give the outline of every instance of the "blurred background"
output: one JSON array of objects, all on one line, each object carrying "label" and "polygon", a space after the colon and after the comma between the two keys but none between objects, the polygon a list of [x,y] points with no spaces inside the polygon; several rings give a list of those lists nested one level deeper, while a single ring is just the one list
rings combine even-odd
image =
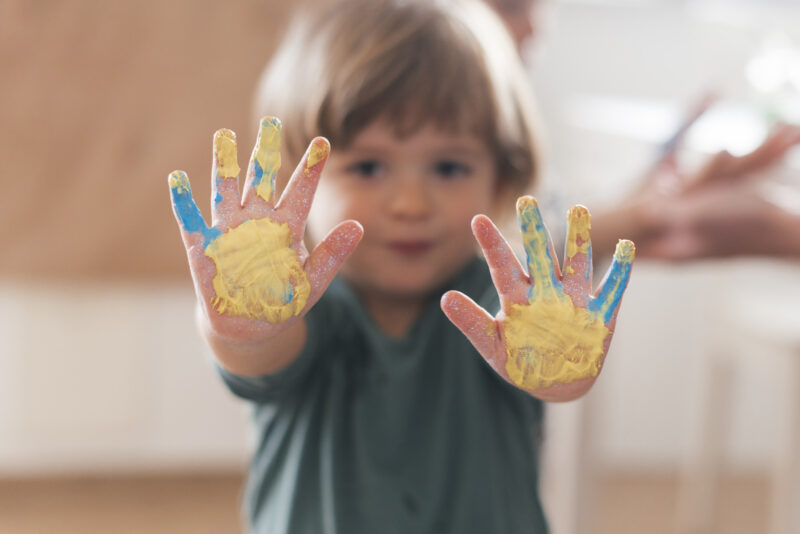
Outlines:
[{"label": "blurred background", "polygon": [[[256,82],[294,7],[316,0],[290,3],[269,0],[125,2],[1,0],[0,5],[0,207],[3,249],[0,255],[0,532],[240,532],[239,498],[250,445],[247,410],[218,382],[193,323],[194,296],[183,250],[170,210],[165,176],[174,168],[188,171],[201,209],[208,214],[211,134],[222,126],[237,131],[241,147],[253,146],[256,122],[250,109]],[[670,532],[800,532],[800,271],[797,260],[738,259],[676,264],[637,262],[603,378],[584,400],[549,409],[543,491],[554,534]],[[562,202],[601,207],[630,191],[697,96],[714,89],[723,97],[691,130],[680,156],[690,165],[723,148],[741,154],[757,146],[776,116],[800,125],[800,5],[794,1],[629,0],[543,0],[537,8],[537,35],[524,52],[546,128],[550,171],[545,189],[557,190]],[[764,193],[788,209],[800,210],[800,152],[796,148],[764,183]]]}]

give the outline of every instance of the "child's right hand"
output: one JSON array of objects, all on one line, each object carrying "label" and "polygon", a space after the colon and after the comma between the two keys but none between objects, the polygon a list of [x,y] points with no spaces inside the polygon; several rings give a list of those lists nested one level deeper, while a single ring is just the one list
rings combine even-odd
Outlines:
[{"label": "child's right hand", "polygon": [[363,234],[361,224],[351,220],[337,225],[309,255],[303,240],[306,220],[317,184],[330,150],[329,142],[322,137],[313,140],[279,200],[275,199],[275,177],[280,166],[280,120],[268,117],[261,120],[258,138],[250,161],[243,193],[240,198],[235,134],[228,129],[215,132],[212,171],[212,226],[207,226],[193,199],[187,175],[182,171],[174,171],[169,176],[173,210],[180,229],[201,308],[215,334],[224,338],[244,340],[264,340],[285,329],[306,313],[321,296],[348,255],[355,249]]}]

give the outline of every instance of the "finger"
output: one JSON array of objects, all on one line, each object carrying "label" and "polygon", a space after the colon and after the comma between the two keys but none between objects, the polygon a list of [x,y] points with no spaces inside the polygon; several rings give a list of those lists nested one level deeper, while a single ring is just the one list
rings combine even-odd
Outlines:
[{"label": "finger", "polygon": [[789,125],[782,125],[775,129],[762,144],[753,151],[737,159],[734,168],[734,172],[741,174],[752,173],[763,170],[777,162],[789,149],[800,141],[800,133],[796,127]]},{"label": "finger", "polygon": [[563,284],[565,292],[572,298],[573,304],[577,307],[584,307],[588,296],[591,292],[592,284],[592,252],[590,236],[590,214],[587,208],[581,205],[575,205],[568,210],[567,219],[567,231],[566,246],[563,273]]},{"label": "finger", "polygon": [[459,291],[449,291],[441,298],[441,308],[450,321],[462,332],[487,362],[496,370],[501,367],[501,359],[504,354],[494,318],[471,299]]},{"label": "finger", "polygon": [[258,134],[248,168],[242,203],[246,205],[252,202],[256,196],[270,205],[274,204],[275,180],[281,165],[281,121],[275,117],[263,117],[260,122]]},{"label": "finger", "polygon": [[529,273],[532,282],[530,301],[557,293],[561,290],[560,273],[555,258],[553,246],[547,229],[543,222],[537,201],[531,195],[518,198],[517,205],[518,220],[521,228],[523,244],[526,252]]},{"label": "finger", "polygon": [[302,233],[305,223],[321,173],[330,151],[329,143],[326,138],[318,137],[312,141],[286,187],[275,209],[283,211],[293,228]]},{"label": "finger", "polygon": [[506,302],[521,304],[527,303],[529,284],[526,276],[518,260],[511,247],[491,220],[483,215],[476,215],[472,221],[472,230],[483,252],[490,270],[491,277],[500,297],[504,310]]},{"label": "finger", "polygon": [[203,249],[221,233],[219,229],[208,227],[193,198],[188,177],[184,171],[173,171],[168,178],[172,202],[173,212],[184,236],[184,241],[188,244],[188,237],[193,234],[197,234],[203,237]]},{"label": "finger", "polygon": [[227,226],[221,223],[232,211],[240,209],[240,195],[238,185],[238,177],[240,170],[238,165],[236,135],[233,131],[226,129],[220,129],[214,133],[213,143],[214,147],[212,161],[212,225],[217,228]]},{"label": "finger", "polygon": [[717,153],[709,159],[691,181],[686,184],[686,191],[690,190],[722,178],[729,175],[729,171],[735,158],[728,151],[724,150]]},{"label": "finger", "polygon": [[341,223],[331,230],[326,236],[314,249],[310,255],[306,267],[306,272],[312,286],[312,293],[311,300],[313,304],[317,295],[321,295],[333,279],[340,268],[349,255],[354,251],[363,236],[363,227],[357,221],[349,220]]},{"label": "finger", "polygon": [[606,325],[615,317],[629,279],[632,265],[635,255],[635,247],[632,241],[626,240],[620,240],[617,245],[612,263],[596,295],[587,305],[587,309],[599,314]]}]

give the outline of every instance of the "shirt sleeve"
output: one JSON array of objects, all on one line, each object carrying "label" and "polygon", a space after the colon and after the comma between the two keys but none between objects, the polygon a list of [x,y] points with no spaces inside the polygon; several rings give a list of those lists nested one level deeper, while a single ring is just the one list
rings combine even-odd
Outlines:
[{"label": "shirt sleeve", "polygon": [[298,356],[286,367],[276,372],[256,377],[237,375],[225,369],[217,363],[214,363],[222,380],[233,394],[244,399],[261,403],[274,402],[303,390],[312,380],[314,374],[320,372],[320,356],[331,341],[331,304],[324,294],[321,300],[306,314],[307,330],[306,343]]}]

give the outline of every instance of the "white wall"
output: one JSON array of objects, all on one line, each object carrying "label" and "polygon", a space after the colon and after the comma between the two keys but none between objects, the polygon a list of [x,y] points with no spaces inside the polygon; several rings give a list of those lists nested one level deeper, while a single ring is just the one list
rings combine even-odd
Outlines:
[{"label": "white wall", "polygon": [[101,471],[107,469],[135,470],[165,468],[221,467],[243,466],[247,441],[245,408],[228,394],[216,376],[193,323],[194,298],[189,280],[176,286],[64,285],[39,284],[35,286],[6,283],[0,286],[0,475],[11,474]]}]

